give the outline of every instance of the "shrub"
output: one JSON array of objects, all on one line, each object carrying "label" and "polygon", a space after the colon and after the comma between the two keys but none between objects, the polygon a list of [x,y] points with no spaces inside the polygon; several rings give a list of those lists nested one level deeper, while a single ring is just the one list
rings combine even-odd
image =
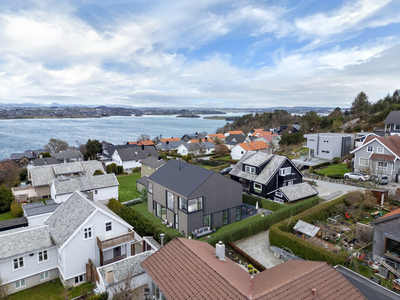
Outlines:
[{"label": "shrub", "polygon": [[13,201],[10,206],[10,209],[12,214],[14,218],[18,218],[23,216],[23,211],[22,207],[18,202],[14,201]]},{"label": "shrub", "polygon": [[197,162],[202,165],[213,166],[219,166],[225,164],[225,162],[217,160],[205,160],[201,159]]},{"label": "shrub", "polygon": [[339,157],[334,157],[332,160],[333,164],[338,164],[341,160],[341,158]]},{"label": "shrub", "polygon": [[348,169],[352,169],[353,165],[352,167],[352,163],[350,159],[349,161],[346,162],[346,165]]},{"label": "shrub", "polygon": [[[360,124],[359,124],[354,127],[354,131],[358,132],[362,131],[360,130],[362,129]],[[361,118],[363,116],[360,116],[360,120]]]},{"label": "shrub", "polygon": [[7,188],[3,185],[1,185],[0,188],[0,213],[10,211],[10,206],[12,202],[13,201],[15,200],[13,195],[10,189]]},{"label": "shrub", "polygon": [[88,298],[86,299],[91,300],[107,300],[109,295],[108,296],[108,292],[104,292],[96,295],[91,296]]},{"label": "shrub", "polygon": [[276,211],[285,207],[287,207],[285,205],[271,200],[261,198],[246,194],[243,194],[243,203],[248,204],[253,206],[257,206],[256,205],[257,200],[259,203],[259,207],[262,208],[273,211]]},{"label": "shrub", "polygon": [[329,165],[332,164],[328,161],[329,162],[324,162],[311,167],[312,170],[315,170]]},{"label": "shrub", "polygon": [[23,169],[22,169],[19,175],[19,180],[21,181],[25,181],[27,178],[27,169],[25,168]]},{"label": "shrub", "polygon": [[332,174],[328,175],[328,177],[336,179],[343,179],[343,174],[342,174],[334,173],[336,174]]},{"label": "shrub", "polygon": [[113,174],[117,175],[117,165],[114,163],[112,163],[106,166],[106,172],[109,173],[115,173]]},{"label": "shrub", "polygon": [[95,170],[95,172],[93,174],[93,176],[99,175],[103,175],[105,173],[99,169]]},{"label": "shrub", "polygon": [[141,167],[136,167],[132,169],[132,173],[136,173],[141,171]]},{"label": "shrub", "polygon": [[117,166],[117,174],[119,175],[120,174],[124,174],[123,166]]}]

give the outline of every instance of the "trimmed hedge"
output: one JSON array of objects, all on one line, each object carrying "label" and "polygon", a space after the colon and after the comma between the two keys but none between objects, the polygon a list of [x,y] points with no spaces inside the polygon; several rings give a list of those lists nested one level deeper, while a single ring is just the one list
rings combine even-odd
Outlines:
[{"label": "trimmed hedge", "polygon": [[272,225],[304,211],[314,206],[319,203],[319,197],[313,197],[291,206],[286,206],[278,210],[272,214],[266,215],[264,218],[259,215],[221,227],[216,233],[214,233],[212,238],[206,241],[213,246],[220,241],[226,244],[229,242],[234,242],[269,229]]},{"label": "trimmed hedge", "polygon": [[345,253],[341,254],[337,254],[312,244],[307,241],[297,237],[291,231],[295,224],[300,220],[310,223],[314,220],[324,220],[334,214],[334,206],[344,202],[344,196],[336,200],[328,202],[322,205],[316,206],[295,216],[289,220],[284,220],[270,227],[269,240],[271,245],[279,247],[286,247],[292,250],[294,254],[301,256],[304,259],[318,261],[325,261],[331,264],[331,265],[344,264],[347,256]]},{"label": "trimmed hedge", "polygon": [[199,158],[198,163],[202,165],[213,166],[217,166],[224,165],[225,163],[221,161],[217,160],[206,160],[200,159]]},{"label": "trimmed hedge", "polygon": [[165,225],[160,224],[159,225],[145,218],[133,209],[127,207],[118,201],[114,199],[110,199],[107,207],[115,213],[132,226],[134,227],[135,232],[142,236],[153,236],[157,241],[161,243],[160,236],[161,233],[164,233],[164,244],[165,244],[177,236],[182,238],[182,236],[177,230],[175,235],[165,232]]},{"label": "trimmed hedge", "polygon": [[327,161],[329,162],[324,162],[311,167],[311,168],[309,169],[314,170],[330,165],[331,165],[331,162]]},{"label": "trimmed hedge", "polygon": [[253,206],[257,206],[256,205],[257,200],[259,203],[259,207],[265,209],[273,211],[278,211],[276,210],[282,209],[287,206],[283,204],[266,199],[257,197],[251,195],[245,194],[243,194],[243,203],[248,204]]}]

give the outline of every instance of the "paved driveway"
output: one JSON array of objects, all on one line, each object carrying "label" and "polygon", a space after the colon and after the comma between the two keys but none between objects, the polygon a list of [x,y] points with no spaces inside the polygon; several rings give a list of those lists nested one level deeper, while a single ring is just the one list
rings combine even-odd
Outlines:
[{"label": "paved driveway", "polygon": [[313,186],[319,193],[319,197],[327,201],[330,201],[351,191],[357,191],[355,190],[363,191],[366,189],[362,188],[349,185],[334,183],[321,180],[313,180],[317,182],[317,186]]}]

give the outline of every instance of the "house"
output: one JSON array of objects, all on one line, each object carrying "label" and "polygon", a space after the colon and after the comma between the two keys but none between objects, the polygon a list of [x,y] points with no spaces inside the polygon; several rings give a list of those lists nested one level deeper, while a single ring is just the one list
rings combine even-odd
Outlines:
[{"label": "house", "polygon": [[60,163],[61,162],[54,157],[47,157],[45,158],[39,158],[31,160],[28,164],[27,167],[28,172],[32,169],[37,166],[51,165]]},{"label": "house", "polygon": [[187,142],[188,143],[198,143],[205,142],[209,142],[214,144],[214,142],[210,139],[209,139],[206,137],[204,137],[204,138],[200,140],[201,139],[192,139]]},{"label": "house", "polygon": [[[230,174],[232,179],[239,182],[251,193],[279,202],[291,202],[316,195],[317,193],[314,189],[302,184],[303,175],[288,157],[252,151],[247,151],[231,171]],[[296,193],[296,187],[299,187],[298,191]]]},{"label": "house", "polygon": [[184,156],[190,154],[198,155],[201,151],[203,151],[199,144],[197,143],[186,143],[178,146],[177,151],[177,153]]},{"label": "house", "polygon": [[51,194],[50,189],[50,185],[53,180],[61,176],[66,177],[92,176],[96,170],[100,170],[105,173],[102,163],[98,161],[83,161],[81,162],[65,163],[61,164],[49,165],[38,166],[33,168],[28,174],[28,176],[32,183],[32,186],[35,188],[38,198],[49,198]]},{"label": "house", "polygon": [[314,134],[305,134],[303,137],[307,139],[307,146],[305,146],[309,148],[309,156],[318,158],[322,159],[331,160],[335,157],[342,157],[349,153],[352,145],[352,135],[348,134],[334,133],[316,133]]},{"label": "house", "polygon": [[19,203],[23,203],[35,201],[37,200],[37,194],[34,186],[28,185],[29,186],[13,187],[11,189],[16,201]]},{"label": "house", "polygon": [[39,154],[42,153],[49,152],[45,149],[39,149],[37,150],[26,150],[25,152],[19,153],[11,153],[11,157],[10,155],[11,160],[12,160],[20,164],[25,165],[30,161],[39,157]]},{"label": "house", "polygon": [[72,150],[70,149],[68,150],[63,150],[57,153],[51,153],[51,156],[57,159],[59,163],[65,162],[63,163],[71,162],[82,161],[83,160],[83,156],[80,151],[76,150]]},{"label": "house", "polygon": [[148,177],[148,211],[152,213],[163,221],[167,220],[167,223],[185,236],[198,229],[214,226],[219,227],[229,224],[241,219],[242,189],[240,184],[216,172],[194,165],[184,162],[172,159],[166,163],[154,173]]},{"label": "house", "polygon": [[204,150],[204,154],[212,154],[215,149],[215,144],[213,142],[209,141],[206,141],[199,144],[202,149],[203,152]]},{"label": "house", "polygon": [[158,152],[154,145],[152,146],[146,146],[142,145],[142,146],[133,145],[137,147],[117,149],[114,152],[111,158],[113,163],[115,163],[119,166],[122,166],[125,172],[132,173],[132,169],[141,166],[141,160],[142,160],[149,156],[153,156],[158,157]]},{"label": "house", "polygon": [[193,134],[188,134],[182,135],[184,136],[180,139],[186,142],[190,141],[189,140],[202,138],[203,140],[205,137],[206,136],[202,133],[199,133],[197,132]]},{"label": "house", "polygon": [[163,165],[167,162],[159,157],[150,156],[141,161],[141,178],[136,181],[136,188],[139,192],[140,191],[144,188],[148,188],[148,182],[147,177],[154,173],[157,170]]},{"label": "house", "polygon": [[112,163],[111,159],[116,149],[131,148],[135,148],[139,146],[135,144],[134,144],[112,145],[111,143],[109,146],[105,147],[103,147],[103,152],[97,155],[99,159],[106,161],[106,165],[108,162],[108,164]]},{"label": "house", "polygon": [[159,150],[166,151],[177,150],[178,147],[182,144],[187,144],[183,141],[179,140],[180,141],[171,141],[161,142],[157,144],[156,148]]},{"label": "house", "polygon": [[91,200],[101,202],[108,205],[108,201],[113,198],[118,200],[118,190],[119,184],[114,173],[100,175],[69,178],[61,177],[54,179],[50,185],[51,197],[57,203],[62,203],[71,196],[74,191],[78,190],[88,195]]},{"label": "house", "polygon": [[392,135],[400,135],[400,111],[391,111],[387,117],[384,122],[385,126],[385,132],[389,132],[391,136]]},{"label": "house", "polygon": [[342,275],[326,262],[291,260],[253,275],[225,256],[225,247],[221,242],[217,244],[215,249],[209,243],[181,238],[175,238],[141,263],[149,279],[148,285],[150,294],[157,300],[164,299],[244,299],[262,300],[271,299],[277,300],[332,299],[367,299]]},{"label": "house", "polygon": [[142,146],[140,145],[148,146],[152,146],[154,145],[153,141],[149,140],[144,140],[140,141],[132,142],[127,142],[128,145],[137,145]]},{"label": "house", "polygon": [[215,141],[215,139],[225,140],[225,138],[226,138],[224,134],[220,133],[215,133],[217,134],[209,134],[205,137],[207,137],[212,140]]},{"label": "house", "polygon": [[373,221],[373,226],[374,230],[373,237],[373,259],[379,261],[383,257],[389,265],[390,265],[395,269],[400,271],[400,234],[399,230],[400,214],[400,209],[397,209],[384,215]]},{"label": "house", "polygon": [[354,156],[354,170],[357,172],[363,172],[371,174],[381,175],[383,174],[388,175],[390,180],[395,181],[400,175],[400,136],[395,135],[383,137],[369,136],[366,138],[361,146],[351,152]]},{"label": "house", "polygon": [[261,128],[259,129],[255,129],[248,134],[252,136],[259,137],[264,135],[268,135],[272,134],[272,132]]},{"label": "house", "polygon": [[46,200],[46,205],[41,201],[29,203],[22,205],[22,208],[24,213],[24,217],[26,217],[29,223],[29,226],[36,226],[43,225],[43,224],[46,220],[61,204],[57,203],[53,200]]},{"label": "house", "polygon": [[296,123],[295,124],[289,125],[281,125],[279,131],[280,134],[284,132],[285,131],[289,131],[286,133],[296,133],[300,132],[301,128],[301,126]]},{"label": "house", "polygon": [[280,139],[281,141],[281,136],[277,134],[269,134],[267,135],[261,135],[252,140],[253,141],[257,142],[258,141],[262,141],[268,144],[269,147],[278,146],[279,144]]},{"label": "house", "polygon": [[179,138],[175,138],[171,137],[173,138],[166,138],[162,139],[162,138],[159,139],[159,143],[172,142],[181,141],[181,139]]},{"label": "house", "polygon": [[83,193],[76,191],[48,217],[44,224],[39,226],[25,227],[0,232],[0,272],[6,284],[10,294],[54,279],[59,278],[65,287],[72,287],[87,281],[92,281],[93,270],[105,265],[112,267],[115,262],[147,251],[142,238],[134,232],[132,227],[101,203],[89,200]]},{"label": "house", "polygon": [[244,143],[246,138],[246,136],[241,134],[233,134],[228,136],[227,136],[225,140],[225,145],[230,149],[234,146],[240,143]]},{"label": "house", "polygon": [[357,134],[356,132],[354,148],[355,148],[361,147],[365,140],[368,136],[378,137],[381,136],[372,132],[358,132]]},{"label": "house", "polygon": [[224,134],[226,138],[227,137],[230,135],[245,135],[243,131],[241,130],[238,130],[234,131],[229,131]]},{"label": "house", "polygon": [[257,141],[252,142],[240,143],[231,148],[231,158],[234,160],[238,160],[248,151],[261,151],[266,152],[269,147],[268,144],[262,141]]}]

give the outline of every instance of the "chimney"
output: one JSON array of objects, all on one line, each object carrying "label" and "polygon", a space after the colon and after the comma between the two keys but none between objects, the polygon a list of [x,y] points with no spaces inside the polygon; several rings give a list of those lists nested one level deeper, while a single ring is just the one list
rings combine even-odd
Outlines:
[{"label": "chimney", "polygon": [[247,146],[249,146],[249,141],[245,142],[247,143]]},{"label": "chimney", "polygon": [[225,246],[222,241],[219,241],[216,245],[216,254],[215,256],[220,260],[225,261]]},{"label": "chimney", "polygon": [[208,138],[206,136],[205,138],[205,142],[207,142]]},{"label": "chimney", "polygon": [[142,151],[144,151],[144,145],[141,145]]},{"label": "chimney", "polygon": [[388,139],[388,133],[386,131],[384,135],[385,139]]},{"label": "chimney", "polygon": [[64,162],[66,165],[67,162],[66,158],[64,158]]},{"label": "chimney", "polygon": [[40,153],[39,158],[42,159],[43,157],[42,153],[41,155]]},{"label": "chimney", "polygon": [[162,233],[160,234],[161,240],[161,247],[163,247],[164,241],[164,233]]},{"label": "chimney", "polygon": [[169,143],[169,141],[166,141],[167,146]]},{"label": "chimney", "polygon": [[317,291],[314,287],[312,290],[313,295],[316,296],[317,296]]},{"label": "chimney", "polygon": [[160,161],[162,159],[161,156],[158,156],[158,161]]},{"label": "chimney", "polygon": [[114,271],[112,266],[105,268],[106,281],[109,283],[112,283],[114,280]]}]

